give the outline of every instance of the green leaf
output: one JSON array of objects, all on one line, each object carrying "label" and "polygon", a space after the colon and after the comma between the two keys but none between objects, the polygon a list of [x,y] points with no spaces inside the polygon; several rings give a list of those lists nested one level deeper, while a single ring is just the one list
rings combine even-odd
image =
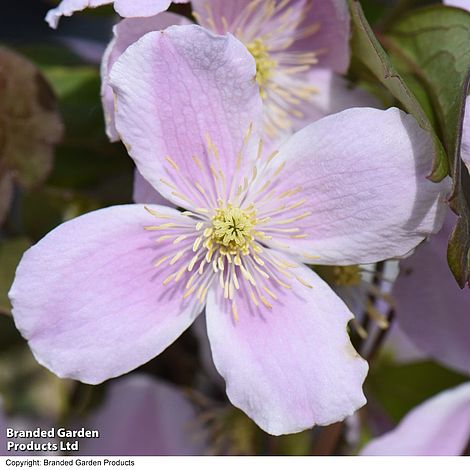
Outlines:
[{"label": "green leaf", "polygon": [[448,250],[448,261],[456,279],[462,288],[470,279],[470,178],[467,168],[462,163],[460,156],[460,148],[463,113],[468,87],[467,79],[470,66],[470,14],[462,9],[450,8],[438,5],[416,10],[406,15],[392,27],[384,39],[384,43],[402,62],[418,81],[429,97],[436,119],[437,131],[441,136],[450,159],[450,164],[454,185],[450,202],[453,209],[460,217],[456,228],[451,238]]},{"label": "green leaf", "polygon": [[448,162],[446,154],[438,136],[435,132],[431,123],[419,102],[395,67],[375,36],[365,17],[360,4],[358,0],[348,0],[352,19],[352,37],[351,44],[354,56],[364,66],[380,81],[401,104],[406,111],[413,115],[421,127],[432,135],[434,142],[436,156],[430,177],[434,181],[441,181],[448,173]]},{"label": "green leaf", "polygon": [[300,433],[284,435],[277,437],[270,437],[276,447],[276,455],[297,456],[307,456],[311,454],[312,446],[312,434],[308,430]]},{"label": "green leaf", "polygon": [[49,81],[58,97],[62,100],[77,92],[89,83],[94,81],[99,80],[99,75],[98,70],[94,67],[83,65],[74,67],[52,66],[43,67],[44,74]]},{"label": "green leaf", "polygon": [[22,238],[9,239],[0,241],[0,312],[6,313],[10,312],[10,303],[7,295],[12,283],[13,283],[16,268],[24,252],[30,247],[30,243],[28,239],[21,237]]},{"label": "green leaf", "polygon": [[55,92],[61,101],[71,95],[72,95],[91,82],[98,79],[99,75],[95,67],[87,66],[75,66],[71,67],[57,66],[46,66],[48,67],[43,67],[44,73],[54,89]]},{"label": "green leaf", "polygon": [[396,365],[388,358],[382,357],[372,369],[366,382],[366,394],[380,404],[389,416],[398,423],[409,411],[419,404],[444,390],[454,387],[468,380],[466,376],[456,373],[444,368],[433,362],[419,362],[403,365]]},{"label": "green leaf", "polygon": [[391,6],[384,2],[377,2],[377,0],[361,0],[361,4],[364,12],[370,24],[374,24],[377,21],[384,17],[390,7]]}]

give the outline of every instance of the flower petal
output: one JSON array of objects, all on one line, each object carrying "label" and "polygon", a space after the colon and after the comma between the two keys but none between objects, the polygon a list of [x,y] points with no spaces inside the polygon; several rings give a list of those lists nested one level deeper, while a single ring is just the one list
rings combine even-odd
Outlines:
[{"label": "flower petal", "polygon": [[113,91],[109,84],[109,72],[116,61],[129,46],[134,43],[148,32],[163,30],[172,25],[179,24],[189,24],[189,21],[182,16],[171,13],[164,12],[155,16],[147,18],[133,18],[125,19],[118,23],[113,29],[113,39],[109,44],[103,56],[101,67],[101,75],[102,79],[101,92],[103,106],[106,124],[106,132],[111,141],[119,141],[119,136],[115,128],[114,119],[114,98]]},{"label": "flower petal", "polygon": [[59,21],[62,16],[72,16],[76,12],[81,11],[87,8],[95,8],[104,5],[113,3],[113,0],[62,0],[60,4],[56,8],[49,10],[46,16],[46,21],[52,29],[56,29],[58,25]]},{"label": "flower petal", "polygon": [[397,322],[394,322],[391,326],[388,332],[382,348],[387,353],[389,357],[393,357],[394,364],[407,364],[429,360],[429,356],[419,349],[414,342],[410,340],[409,336],[404,333]]},{"label": "flower petal", "polygon": [[418,348],[443,364],[460,371],[470,374],[470,343],[468,339],[470,328],[470,289],[461,290],[455,282],[447,263],[447,245],[457,217],[449,212],[442,230],[420,246],[413,255],[400,263],[400,274],[394,286],[393,295],[396,300],[396,312],[401,330],[415,343]]},{"label": "flower petal", "polygon": [[[155,233],[143,228],[154,223],[155,218],[140,205],[110,207],[87,214],[61,225],[26,252],[17,270],[16,277],[9,294],[12,304],[15,323],[29,344],[37,360],[59,376],[74,378],[86,383],[95,384],[127,372],[146,362],[164,350],[190,325],[201,310],[201,306],[182,298],[185,281],[163,288],[162,283],[169,275],[168,269],[155,267],[155,261],[163,255],[168,256],[182,247],[169,241],[155,243]],[[148,206],[154,211],[178,218],[178,212],[171,208],[160,206]],[[176,271],[189,259],[183,258],[171,267]]]},{"label": "flower petal", "polygon": [[466,383],[453,389],[441,393],[418,406],[405,416],[396,429],[370,442],[362,452],[362,455],[374,455],[389,456],[393,455],[424,456],[457,456],[462,454],[468,443],[470,432],[470,383]]},{"label": "flower petal", "polygon": [[332,114],[354,107],[367,107],[380,108],[380,103],[375,97],[366,91],[358,87],[352,88],[348,82],[341,76],[329,69],[318,68],[314,68],[305,74],[305,81],[309,84],[317,89],[317,93],[313,94],[309,100],[305,102],[301,110],[303,118],[298,120],[295,127],[299,130],[313,122],[326,116]]},{"label": "flower petal", "polygon": [[141,175],[136,169],[134,175],[133,201],[138,204],[155,204],[172,207],[175,206],[167,200],[156,191]]},{"label": "flower petal", "polygon": [[448,6],[451,6],[461,8],[465,10],[470,11],[470,4],[469,6],[468,0],[443,0],[443,3]]},{"label": "flower petal", "polygon": [[317,24],[319,28],[314,34],[294,43],[291,49],[309,51],[313,50],[318,52],[319,58],[319,65],[323,68],[329,68],[338,73],[343,73],[347,71],[349,65],[350,53],[349,45],[350,35],[350,18],[347,3],[343,0],[326,0],[311,2],[308,0],[299,0],[299,3],[305,3],[306,17],[303,24],[300,25],[300,30],[310,27]]},{"label": "flower petal", "polygon": [[347,323],[353,316],[338,296],[311,270],[303,266],[297,266],[293,271],[314,287],[311,289],[299,283],[293,285],[292,290],[286,289],[279,291],[279,299],[272,302],[272,309],[254,306],[244,286],[237,292],[238,320],[233,318],[229,303],[223,299],[222,289],[210,290],[206,310],[208,334],[216,368],[226,381],[228,397],[233,404],[240,408],[266,432],[276,435],[297,432],[316,425],[325,425],[342,420],[365,404],[362,386],[368,369],[367,364],[356,352],[352,346],[346,330]]},{"label": "flower petal", "polygon": [[228,2],[225,0],[191,0],[191,2],[194,14],[200,25],[204,27],[220,34],[224,34],[228,32],[235,34],[235,22],[242,14],[245,9],[254,0],[232,0]]},{"label": "flower petal", "polygon": [[[266,225],[265,233],[274,237],[268,244],[298,256],[306,262],[312,262],[312,258],[317,257],[317,264],[353,265],[370,263],[407,254],[426,237],[440,229],[444,212],[444,200],[449,189],[449,180],[436,184],[426,178],[431,168],[434,151],[430,136],[418,126],[414,118],[395,108],[384,111],[368,108],[347,110],[320,120],[298,132],[282,146],[272,171],[282,169],[276,176],[266,175],[261,178],[269,179],[278,193],[299,192],[288,203],[297,201],[300,206],[273,218]],[[260,210],[259,218],[279,207],[279,201],[275,200]],[[281,227],[299,231],[294,234],[269,231]],[[295,220],[288,224],[282,219]]]},{"label": "flower petal", "polygon": [[[116,11],[123,17],[148,17],[156,15],[168,9],[172,2],[172,0],[115,0],[114,6]],[[190,0],[173,0],[174,3],[188,3]]]},{"label": "flower petal", "polygon": [[[46,20],[51,28],[57,29],[59,21],[62,16],[71,16],[76,12],[81,11],[87,8],[95,8],[100,6],[114,3],[115,10],[123,17],[151,17],[167,10],[172,2],[172,0],[63,0],[58,7],[49,10],[46,16]],[[173,0],[175,3],[188,3],[189,0]]]},{"label": "flower petal", "polygon": [[[197,181],[202,186],[209,185],[203,179],[212,174],[211,165],[227,186],[235,171],[236,158],[243,145],[244,135],[252,122],[256,133],[256,124],[260,121],[262,105],[255,79],[255,61],[244,46],[232,36],[215,36],[197,25],[187,26],[173,26],[162,32],[149,33],[128,49],[115,64],[111,72],[111,84],[117,96],[116,126],[140,172],[164,197],[186,208],[204,207],[203,196],[194,188]],[[218,151],[209,152],[214,146]],[[211,140],[211,145],[207,141],[207,135]],[[171,184],[164,183],[169,179]]]},{"label": "flower petal", "polygon": [[[161,380],[154,379],[142,374],[134,374],[128,377],[116,380],[111,384],[103,406],[91,417],[86,427],[100,431],[100,439],[86,439],[80,445],[80,455],[140,456],[145,455],[200,455],[203,451],[203,441],[202,430],[196,426],[196,413],[190,402],[178,388]],[[116,417],[119,417],[119,426],[116,426]]]},{"label": "flower petal", "polygon": [[[291,0],[277,13],[267,21],[267,9],[263,2],[258,0],[232,0],[228,2],[224,0],[192,0],[193,10],[198,21],[201,25],[223,35],[227,32],[238,35],[238,30],[241,36],[254,40],[263,35],[274,43],[282,38],[289,37],[294,39],[289,51],[300,51],[317,52],[320,67],[329,68],[342,74],[347,70],[349,63],[349,55],[350,21],[347,3],[343,0],[324,0],[313,2],[306,0]],[[296,31],[294,23],[286,22],[284,14],[287,10],[291,12],[298,11],[299,15],[305,16],[305,20],[299,24]],[[308,33],[316,25],[318,30]],[[278,32],[276,36],[272,35],[273,30]],[[266,28],[271,26],[271,30]]]}]

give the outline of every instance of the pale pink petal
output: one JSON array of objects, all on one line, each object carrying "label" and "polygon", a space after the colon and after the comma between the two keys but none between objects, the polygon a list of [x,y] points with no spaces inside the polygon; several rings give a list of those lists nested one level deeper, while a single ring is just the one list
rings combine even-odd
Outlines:
[{"label": "pale pink petal", "polygon": [[443,0],[443,3],[448,6],[451,6],[461,8],[470,11],[470,4],[468,0]]},{"label": "pale pink petal", "polygon": [[[234,26],[236,27],[235,21],[241,16],[246,7],[250,5],[254,0],[231,0],[227,2],[227,0],[191,0],[192,7],[199,24],[220,34],[224,34],[228,32],[235,34]],[[225,17],[225,21],[221,19]]]},{"label": "pale pink petal", "polygon": [[81,11],[87,8],[95,8],[104,5],[113,3],[113,0],[62,0],[60,4],[56,8],[49,10],[46,16],[46,20],[51,28],[57,28],[59,21],[62,16],[72,16],[76,12]]},{"label": "pale pink petal", "polygon": [[100,438],[83,440],[80,445],[80,455],[138,456],[181,455],[199,455],[203,453],[204,436],[201,428],[197,424],[195,410],[179,388],[163,381],[139,374],[135,374],[115,381],[109,387],[103,404],[86,423],[86,428],[100,431]]},{"label": "pale pink petal", "polygon": [[416,344],[418,348],[440,362],[450,367],[466,373],[470,373],[470,292],[468,288],[461,290],[455,282],[447,263],[447,244],[456,222],[456,217],[449,212],[442,230],[420,246],[413,255],[400,263],[400,274],[394,286],[393,295],[396,301],[396,311],[399,324],[403,332]]},{"label": "pale pink petal", "polygon": [[[436,184],[426,178],[430,171],[434,154],[431,137],[419,127],[414,118],[395,108],[384,111],[368,108],[354,108],[319,120],[297,133],[283,145],[274,161],[273,170],[280,169],[276,178],[270,174],[261,177],[270,179],[277,192],[297,190],[298,194],[288,200],[289,204],[298,201],[299,207],[272,217],[263,229],[274,238],[266,243],[296,255],[306,262],[310,262],[317,257],[315,263],[349,265],[370,263],[393,257],[404,256],[426,237],[440,229],[445,209],[444,203],[449,187],[449,180]],[[260,218],[279,207],[279,202],[273,201],[258,210]],[[293,233],[278,233],[280,228],[288,228]],[[289,224],[284,221],[299,217]]]},{"label": "pale pink petal", "polygon": [[291,289],[277,289],[278,300],[271,300],[273,308],[256,307],[248,294],[244,279],[240,290],[236,292],[238,320],[234,319],[229,302],[223,299],[223,289],[210,290],[206,309],[208,333],[215,365],[226,381],[228,397],[233,404],[240,408],[264,430],[275,435],[298,432],[316,425],[324,425],[343,420],[365,404],[362,386],[368,369],[367,364],[356,352],[352,346],[346,330],[348,322],[353,316],[338,296],[312,270],[300,265],[292,271],[314,287],[310,288],[294,282]]},{"label": "pale pink petal", "polygon": [[300,29],[309,27],[317,23],[319,30],[312,35],[297,41],[293,44],[292,49],[297,50],[316,51],[319,59],[319,66],[323,68],[329,68],[339,73],[344,73],[348,69],[350,54],[349,44],[350,36],[350,17],[347,2],[343,0],[323,0],[319,1],[299,0],[299,3],[304,3],[306,10],[306,18]]},{"label": "pale pink petal", "polygon": [[[116,95],[116,126],[121,137],[141,174],[164,196],[177,204],[187,208],[206,206],[203,195],[195,186],[196,182],[210,192],[216,192],[207,179],[212,179],[210,165],[215,168],[227,187],[235,171],[237,155],[243,145],[244,135],[253,122],[253,135],[261,118],[261,101],[255,79],[255,64],[251,55],[241,43],[232,36],[216,36],[198,26],[173,26],[162,32],[149,33],[127,49],[113,67],[111,74],[111,84]],[[218,157],[209,150],[215,146]],[[210,136],[211,144],[206,143]]]},{"label": "pale pink petal", "polygon": [[396,429],[370,442],[362,452],[362,455],[372,455],[389,456],[393,455],[424,456],[461,456],[469,441],[470,435],[470,383],[466,383],[458,387],[441,393],[418,406],[405,416]]},{"label": "pale pink petal", "polygon": [[[51,28],[57,28],[59,21],[62,16],[71,16],[76,12],[81,11],[87,8],[94,8],[108,4],[113,4],[116,11],[123,17],[147,17],[154,16],[168,9],[172,0],[81,0],[62,0],[58,7],[49,10],[46,16],[46,20]],[[186,3],[190,0],[174,0],[174,3]]]},{"label": "pale pink petal", "polygon": [[299,130],[311,123],[323,117],[354,107],[366,107],[381,108],[380,103],[373,95],[362,89],[351,85],[341,76],[329,69],[318,68],[314,68],[305,74],[305,83],[311,85],[317,89],[310,99],[305,101],[301,109],[304,117],[296,122],[295,129]]},{"label": "pale pink petal", "polygon": [[173,207],[174,205],[158,193],[141,175],[136,169],[134,175],[133,200],[135,203],[142,204],[157,204],[166,206]]},{"label": "pale pink petal", "polygon": [[[167,231],[152,232],[143,227],[155,225],[155,217],[147,212],[142,204],[113,207],[96,211],[64,223],[27,251],[18,267],[15,280],[9,294],[13,307],[13,314],[16,325],[27,340],[37,360],[60,377],[68,377],[94,384],[127,372],[152,359],[173,342],[193,321],[202,308],[194,302],[183,299],[184,279],[178,284],[162,285],[173,267],[175,272],[190,261],[187,254],[170,268],[156,267],[156,262],[163,256],[171,256],[181,249],[183,244],[173,245],[171,240],[158,243],[154,239]],[[184,219],[173,209],[161,206],[149,206],[153,211]]]},{"label": "pale pink petal", "polygon": [[190,24],[183,16],[164,12],[155,16],[147,18],[133,18],[125,19],[118,23],[113,29],[113,39],[109,44],[103,56],[101,67],[101,76],[102,80],[101,93],[106,125],[106,132],[111,141],[119,141],[119,136],[115,128],[114,119],[114,97],[112,89],[109,85],[109,72],[116,61],[128,47],[139,39],[148,32],[162,30],[174,24]]},{"label": "pale pink petal", "polygon": [[464,117],[462,134],[461,151],[461,157],[467,167],[467,168],[470,173],[470,97],[467,97],[465,107],[466,112]]},{"label": "pale pink petal", "polygon": [[405,334],[396,321],[392,325],[387,333],[386,339],[383,345],[382,349],[388,352],[392,355],[394,362],[400,364],[408,364],[416,362],[428,360],[429,356],[419,349],[417,347],[415,343]]},{"label": "pale pink petal", "polygon": [[[114,5],[116,11],[123,17],[148,17],[156,15],[168,9],[172,2],[171,0],[115,0]],[[175,3],[188,3],[189,0],[173,0]]]}]

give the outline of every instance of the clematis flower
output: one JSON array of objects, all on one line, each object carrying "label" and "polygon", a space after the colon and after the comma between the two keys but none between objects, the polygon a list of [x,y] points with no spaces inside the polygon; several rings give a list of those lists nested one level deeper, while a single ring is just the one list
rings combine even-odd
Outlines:
[{"label": "clematis flower", "polygon": [[232,36],[216,36],[192,24],[150,33],[128,48],[112,68],[111,81],[116,97],[116,126],[142,176],[164,196],[184,211],[158,205],[117,206],[92,212],[59,226],[24,255],[10,293],[16,325],[27,339],[38,361],[59,375],[94,384],[125,373],[154,358],[186,330],[205,307],[208,334],[215,366],[226,381],[228,398],[270,434],[290,433],[343,419],[365,403],[361,387],[368,367],[351,345],[346,329],[352,314],[336,294],[303,262],[352,265],[405,254],[440,226],[442,199],[449,186],[446,181],[436,184],[426,179],[434,157],[431,139],[410,116],[398,110],[352,109],[317,121],[291,137],[275,152],[265,152],[260,135],[262,104],[254,77],[255,62],[242,43]]},{"label": "clematis flower", "polygon": [[[80,455],[155,455],[199,455],[205,452],[204,430],[197,423],[196,413],[190,402],[178,388],[161,380],[154,379],[142,374],[137,374],[118,380],[110,385],[104,403],[84,424],[88,429],[94,429],[100,431],[100,439],[87,439],[80,443]],[[115,426],[118,419],[119,426]]]},{"label": "clematis flower", "polygon": [[421,456],[457,456],[463,454],[470,441],[470,383],[468,382],[453,389],[443,392],[419,405],[405,416],[396,429],[373,440],[363,449],[361,455],[388,456],[394,455]]},{"label": "clematis flower", "polygon": [[171,3],[186,3],[190,0],[62,0],[56,8],[49,10],[46,16],[46,20],[51,28],[57,28],[59,21],[62,16],[71,16],[76,12],[81,11],[87,8],[94,8],[105,5],[112,4],[118,14],[124,17],[147,17],[155,15],[168,9]]},{"label": "clematis flower", "polygon": [[[193,15],[201,26],[218,34],[232,33],[244,44],[256,60],[256,76],[264,106],[264,137],[266,142],[282,139],[323,116],[356,106],[377,106],[377,101],[361,89],[350,89],[346,81],[338,75],[348,70],[349,54],[350,19],[346,0],[325,0],[313,2],[302,0],[192,0]],[[173,24],[188,24],[188,19],[178,15],[165,13],[151,18],[141,19],[125,19],[114,28],[114,38],[108,47],[102,62],[102,94],[108,135],[113,141],[120,140],[114,125],[114,99],[109,83],[109,73],[113,64],[130,45],[146,33],[163,29]]]},{"label": "clematis flower", "polygon": [[330,0],[319,2],[312,2],[304,0],[250,0],[241,0],[233,2],[231,8],[227,8],[224,0],[193,0],[194,15],[201,26],[220,34],[232,33],[244,43],[257,62],[256,76],[265,108],[264,117],[264,126],[266,134],[271,138],[275,138],[282,134],[299,128],[326,114],[322,109],[326,101],[333,101],[335,97],[327,96],[328,88],[333,80],[332,71],[342,73],[347,70],[349,63],[349,51],[350,21],[347,3],[342,0]]},{"label": "clematis flower", "polygon": [[418,248],[412,256],[400,262],[400,272],[393,289],[393,296],[396,302],[396,313],[400,328],[419,349],[441,363],[462,372],[470,373],[470,345],[468,339],[470,328],[470,293],[468,289],[461,290],[456,284],[447,264],[446,254],[448,241],[457,218],[449,211],[442,230]]}]

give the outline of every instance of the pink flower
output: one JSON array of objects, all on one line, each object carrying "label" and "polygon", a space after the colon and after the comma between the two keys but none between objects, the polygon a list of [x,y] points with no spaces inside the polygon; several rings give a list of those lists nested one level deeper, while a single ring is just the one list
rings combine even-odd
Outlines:
[{"label": "pink flower", "polygon": [[[218,34],[232,33],[246,46],[255,59],[257,66],[256,75],[264,105],[264,138],[266,142],[282,139],[323,116],[356,106],[376,106],[376,101],[364,91],[350,89],[345,80],[338,75],[346,71],[349,64],[350,19],[346,0],[325,0],[314,2],[302,0],[194,0],[192,4],[195,17],[201,26]],[[114,100],[108,76],[113,64],[130,45],[148,32],[162,30],[173,24],[188,24],[188,19],[168,12],[154,17],[125,19],[115,27],[113,40],[108,47],[102,62],[102,92],[108,135],[112,140],[120,140],[114,125]]]},{"label": "pink flower", "polygon": [[468,382],[453,389],[443,392],[419,405],[405,416],[396,429],[373,440],[362,451],[361,455],[388,456],[394,455],[421,456],[455,456],[462,455],[468,445],[470,437],[470,384]]},{"label": "pink flower", "polygon": [[194,409],[189,401],[177,387],[160,380],[153,379],[142,374],[136,374],[116,381],[110,385],[104,403],[84,424],[86,428],[100,431],[100,438],[83,440],[80,444],[80,455],[109,455],[113,456],[132,455],[198,455],[203,454],[205,441],[203,431],[197,424],[197,417]]},{"label": "pink flower", "polygon": [[46,16],[46,20],[51,28],[57,28],[59,21],[62,16],[71,16],[76,12],[81,11],[87,8],[94,8],[112,3],[117,13],[124,17],[146,17],[156,15],[161,12],[167,10],[171,3],[186,3],[190,0],[62,0],[60,4],[56,8],[49,10]]},{"label": "pink flower", "polygon": [[441,200],[449,187],[446,181],[437,185],[426,179],[434,153],[431,139],[410,116],[398,110],[352,109],[315,122],[290,138],[274,153],[265,152],[259,136],[262,106],[254,76],[256,63],[241,42],[231,36],[216,36],[197,26],[179,26],[146,35],[126,51],[112,68],[111,81],[116,97],[116,126],[141,174],[161,194],[185,211],[157,205],[117,206],[93,212],[59,226],[25,254],[10,292],[16,324],[28,341],[38,361],[62,377],[71,377],[92,384],[126,373],[158,355],[184,331],[205,308],[208,335],[216,368],[226,381],[228,398],[268,432],[279,435],[344,419],[366,402],[361,389],[368,367],[352,347],[345,328],[352,315],[340,298],[304,263],[345,264],[367,263],[405,254],[440,226]]},{"label": "pink flower", "polygon": [[393,295],[396,301],[396,312],[400,328],[413,343],[422,351],[447,366],[466,373],[470,373],[470,344],[468,338],[470,327],[470,293],[468,289],[460,289],[455,282],[448,266],[446,254],[448,241],[457,218],[449,211],[442,230],[418,248],[413,256],[400,262],[400,273],[394,286]]}]

